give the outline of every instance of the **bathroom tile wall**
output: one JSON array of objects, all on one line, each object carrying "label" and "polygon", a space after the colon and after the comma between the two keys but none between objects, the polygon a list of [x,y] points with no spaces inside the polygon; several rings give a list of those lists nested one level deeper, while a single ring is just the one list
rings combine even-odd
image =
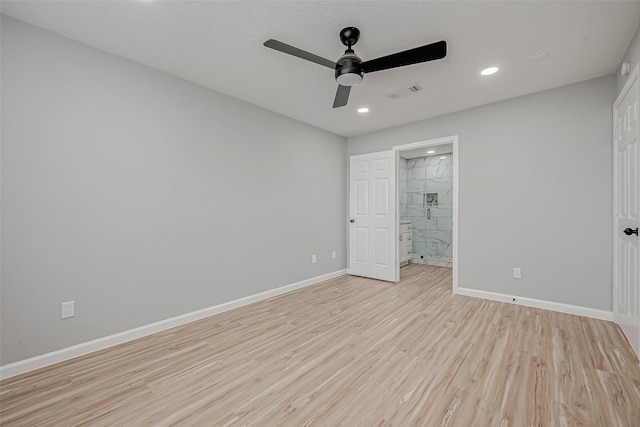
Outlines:
[{"label": "bathroom tile wall", "polygon": [[399,186],[400,208],[400,216],[402,220],[406,217],[407,201],[407,194],[406,190],[407,180],[407,160],[403,158],[399,158]]},{"label": "bathroom tile wall", "polygon": [[[412,262],[424,263],[445,266],[451,266],[452,256],[452,228],[453,166],[450,154],[411,159],[407,160],[401,158],[400,167],[400,210],[401,220],[410,220],[413,224],[413,249],[414,257]],[[437,193],[437,205],[426,206],[425,193]]]}]

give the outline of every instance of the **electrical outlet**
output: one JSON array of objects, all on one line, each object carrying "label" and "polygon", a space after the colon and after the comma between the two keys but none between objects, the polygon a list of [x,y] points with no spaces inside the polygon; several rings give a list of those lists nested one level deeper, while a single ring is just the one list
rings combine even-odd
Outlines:
[{"label": "electrical outlet", "polygon": [[334,251],[336,250],[332,251],[332,259],[336,259],[336,251]]},{"label": "electrical outlet", "polygon": [[513,268],[513,278],[517,279],[521,279],[521,268]]},{"label": "electrical outlet", "polygon": [[317,257],[314,253],[314,255],[312,255],[312,264],[316,264],[317,262]]},{"label": "electrical outlet", "polygon": [[66,302],[62,303],[61,308],[61,318],[63,319],[67,318],[74,317],[74,301],[69,301],[71,302]]}]

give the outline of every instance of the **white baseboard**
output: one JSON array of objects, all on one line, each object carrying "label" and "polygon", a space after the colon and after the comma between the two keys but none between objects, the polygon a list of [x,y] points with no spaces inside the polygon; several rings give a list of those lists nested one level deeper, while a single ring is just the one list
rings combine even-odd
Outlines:
[{"label": "white baseboard", "polygon": [[465,288],[458,288],[456,293],[462,295],[504,302],[559,312],[587,317],[609,321],[613,321],[613,312],[606,311],[587,307],[578,306],[555,302],[516,296],[480,290]]},{"label": "white baseboard", "polygon": [[347,274],[348,270],[344,269],[305,280],[238,299],[157,322],[97,339],[6,365],[0,367],[0,379],[8,378],[37,369],[77,357],[136,339],[220,313],[279,295]]}]

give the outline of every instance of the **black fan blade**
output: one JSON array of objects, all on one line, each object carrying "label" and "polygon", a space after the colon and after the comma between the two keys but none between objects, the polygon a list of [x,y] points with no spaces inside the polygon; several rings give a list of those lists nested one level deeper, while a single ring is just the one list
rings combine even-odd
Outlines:
[{"label": "black fan blade", "polygon": [[447,51],[447,46],[445,41],[440,41],[434,43],[419,47],[396,53],[375,59],[363,62],[361,65],[363,71],[367,73],[389,69],[434,60],[445,58]]},{"label": "black fan blade", "polygon": [[347,86],[339,85],[336,94],[334,101],[333,108],[336,108],[341,107],[347,105],[348,100],[350,92],[351,86]]},{"label": "black fan blade", "polygon": [[298,57],[330,68],[335,70],[336,63],[327,59],[318,56],[300,49],[281,42],[273,39],[269,39],[262,44],[266,47],[274,49],[290,55]]}]

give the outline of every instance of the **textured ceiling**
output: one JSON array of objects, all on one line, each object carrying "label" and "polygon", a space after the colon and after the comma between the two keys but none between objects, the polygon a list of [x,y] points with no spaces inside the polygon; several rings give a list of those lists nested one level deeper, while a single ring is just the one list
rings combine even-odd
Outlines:
[{"label": "textured ceiling", "polygon": [[[21,20],[130,59],[340,135],[352,136],[597,77],[615,72],[640,21],[640,1],[488,1],[185,1],[5,1],[0,4],[2,12]],[[355,51],[364,61],[443,39],[447,41],[449,54],[444,60],[368,74],[362,83],[352,89],[349,105],[338,109],[331,108],[336,87],[332,70],[264,47],[262,43],[270,37],[335,61],[345,51],[337,35],[345,26],[357,26],[362,32]],[[424,91],[392,101],[384,94],[419,83]],[[480,77],[479,70],[491,65],[499,65],[500,71],[491,77]],[[372,110],[366,115],[359,115],[355,109],[366,105]],[[547,59],[534,61],[528,58],[547,51]]]}]

